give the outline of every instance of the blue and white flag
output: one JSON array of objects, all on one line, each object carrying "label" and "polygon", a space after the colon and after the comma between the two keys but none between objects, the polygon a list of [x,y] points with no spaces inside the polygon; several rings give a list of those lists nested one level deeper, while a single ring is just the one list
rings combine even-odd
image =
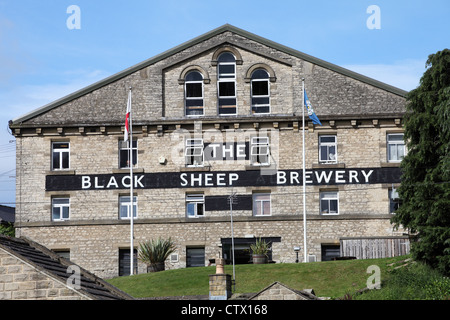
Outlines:
[{"label": "blue and white flag", "polygon": [[322,125],[320,121],[316,115],[307,96],[306,91],[305,89],[304,92],[304,103],[306,107],[309,118],[311,119],[314,124],[317,124]]}]

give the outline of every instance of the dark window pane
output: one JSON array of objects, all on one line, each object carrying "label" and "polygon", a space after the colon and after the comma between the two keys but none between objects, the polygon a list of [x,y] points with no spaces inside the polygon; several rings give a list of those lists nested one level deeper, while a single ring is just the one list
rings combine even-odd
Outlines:
[{"label": "dark window pane", "polygon": [[260,69],[255,71],[252,73],[252,79],[268,79],[269,77],[268,73],[264,70]]},{"label": "dark window pane", "polygon": [[330,213],[337,213],[338,211],[338,209],[337,204],[338,204],[337,200],[330,200]]},{"label": "dark window pane", "polygon": [[252,105],[260,105],[269,104],[269,98],[252,98]]},{"label": "dark window pane", "polygon": [[203,99],[188,99],[190,100],[186,100],[186,107],[203,107]]},{"label": "dark window pane", "polygon": [[253,81],[252,84],[252,94],[253,96],[262,95],[267,95],[269,94],[268,89],[268,82],[266,81]]},{"label": "dark window pane", "polygon": [[190,116],[199,115],[203,115],[203,109],[187,109],[186,111],[186,115],[192,115]]},{"label": "dark window pane", "polygon": [[231,65],[219,65],[219,77],[222,77],[223,74],[233,74],[234,76],[235,71],[235,67],[232,63]]},{"label": "dark window pane", "polygon": [[62,167],[60,168],[64,169],[68,169],[69,167],[69,153],[67,152],[63,152],[62,155]]},{"label": "dark window pane", "polygon": [[235,62],[235,58],[234,55],[228,52],[224,52],[226,53],[223,53],[219,56],[218,61],[221,62]]},{"label": "dark window pane", "polygon": [[200,83],[187,83],[186,86],[186,97],[202,97],[202,84]]},{"label": "dark window pane", "polygon": [[196,71],[190,71],[186,76],[186,81],[199,81],[203,80],[203,78],[200,72]]},{"label": "dark window pane", "polygon": [[67,149],[69,148],[69,144],[67,143],[53,143],[53,148],[56,149]]},{"label": "dark window pane", "polygon": [[336,137],[332,136],[321,136],[320,138],[320,142],[323,143],[334,143],[336,141]]},{"label": "dark window pane", "polygon": [[220,109],[219,107],[219,113],[223,115],[226,114],[234,114],[236,113],[236,109],[235,107],[231,107],[225,108],[221,107]]},{"label": "dark window pane", "polygon": [[321,200],[321,212],[324,213],[329,213],[328,202],[328,200]]},{"label": "dark window pane", "polygon": [[233,82],[219,82],[219,95],[220,97],[229,96],[235,96],[235,83]]},{"label": "dark window pane", "polygon": [[268,113],[270,112],[270,108],[269,106],[266,106],[262,107],[252,107],[252,112],[255,113]]},{"label": "dark window pane", "polygon": [[60,169],[59,153],[54,152],[53,155],[53,169]]}]

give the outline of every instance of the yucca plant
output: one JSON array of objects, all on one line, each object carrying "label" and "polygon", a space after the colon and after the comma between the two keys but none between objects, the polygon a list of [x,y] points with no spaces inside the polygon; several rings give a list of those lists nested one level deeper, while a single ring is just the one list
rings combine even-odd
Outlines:
[{"label": "yucca plant", "polygon": [[260,238],[256,239],[256,243],[251,245],[250,246],[250,247],[252,251],[252,258],[253,264],[262,264],[267,263],[268,255],[268,253],[270,249],[270,244]]},{"label": "yucca plant", "polygon": [[164,263],[168,256],[175,251],[176,247],[174,243],[170,238],[166,240],[159,238],[155,240],[154,239],[143,242],[139,244],[138,258],[147,265],[147,270],[151,272],[161,271],[165,269]]}]

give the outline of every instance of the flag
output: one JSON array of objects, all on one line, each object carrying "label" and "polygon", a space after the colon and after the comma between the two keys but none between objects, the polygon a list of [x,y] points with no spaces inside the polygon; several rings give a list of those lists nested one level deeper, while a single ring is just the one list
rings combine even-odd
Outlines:
[{"label": "flag", "polygon": [[305,89],[304,91],[304,103],[307,109],[308,115],[314,124],[317,124],[322,125],[320,121],[316,115],[307,96],[306,91]]},{"label": "flag", "polygon": [[131,90],[130,90],[128,98],[126,115],[125,122],[124,142],[128,141],[128,138],[130,130],[130,125],[131,107]]}]

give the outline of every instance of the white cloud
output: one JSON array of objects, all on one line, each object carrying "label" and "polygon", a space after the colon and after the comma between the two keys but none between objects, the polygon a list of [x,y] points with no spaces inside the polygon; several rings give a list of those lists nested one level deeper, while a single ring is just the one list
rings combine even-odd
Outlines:
[{"label": "white cloud", "polygon": [[380,81],[407,91],[409,91],[416,88],[419,84],[420,79],[425,71],[425,60],[413,59],[408,59],[389,64],[378,64],[356,65],[344,65],[343,67],[366,76]]}]

